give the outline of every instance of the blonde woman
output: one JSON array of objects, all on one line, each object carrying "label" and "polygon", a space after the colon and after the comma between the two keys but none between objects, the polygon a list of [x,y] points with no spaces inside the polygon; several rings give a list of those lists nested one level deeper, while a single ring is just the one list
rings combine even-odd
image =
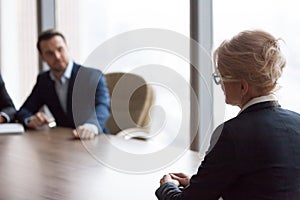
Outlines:
[{"label": "blonde woman", "polygon": [[237,116],[221,125],[212,133],[219,136],[217,141],[212,141],[210,149],[198,170],[197,174],[191,177],[181,173],[171,173],[163,176],[160,182],[161,186],[156,192],[158,199],[187,199],[191,200],[195,199],[208,200],[217,199],[221,197],[225,200],[242,200],[279,199],[300,200],[300,114],[281,108],[274,93],[276,86],[286,62],[280,50],[278,40],[268,33],[263,31],[256,30],[241,32],[230,40],[223,42],[214,52],[214,62],[216,70],[213,76],[216,84],[220,84],[224,92],[227,104],[239,106],[241,110]]}]

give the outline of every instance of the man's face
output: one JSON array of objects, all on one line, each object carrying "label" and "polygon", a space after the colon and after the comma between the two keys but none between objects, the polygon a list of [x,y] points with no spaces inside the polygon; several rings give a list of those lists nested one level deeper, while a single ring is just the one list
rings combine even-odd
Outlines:
[{"label": "man's face", "polygon": [[63,73],[67,67],[67,66],[69,62],[69,54],[68,49],[65,42],[64,41],[60,36],[55,36],[48,40],[44,40],[40,42],[40,51],[41,49],[40,55],[43,60],[44,61],[48,64],[51,70],[55,73]]}]

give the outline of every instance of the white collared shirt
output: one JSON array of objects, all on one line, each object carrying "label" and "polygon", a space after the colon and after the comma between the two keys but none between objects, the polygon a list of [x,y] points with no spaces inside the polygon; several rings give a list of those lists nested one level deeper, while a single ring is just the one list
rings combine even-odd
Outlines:
[{"label": "white collared shirt", "polygon": [[57,79],[51,71],[50,69],[50,77],[54,82],[55,80],[55,89],[59,99],[61,105],[65,113],[67,113],[67,98],[69,82],[71,75],[71,74],[73,67],[73,61],[69,61],[68,65],[64,73],[61,77],[60,79]]},{"label": "white collared shirt", "polygon": [[238,114],[238,115],[247,108],[252,105],[263,102],[272,101],[278,101],[278,99],[276,95],[272,93],[271,94],[264,96],[257,97],[252,99],[243,106],[243,107]]}]

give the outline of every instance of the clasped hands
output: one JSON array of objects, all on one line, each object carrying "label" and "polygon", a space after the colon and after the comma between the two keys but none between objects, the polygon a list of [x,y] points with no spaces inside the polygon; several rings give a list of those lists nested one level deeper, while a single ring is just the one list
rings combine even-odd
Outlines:
[{"label": "clasped hands", "polygon": [[164,175],[160,180],[160,185],[162,185],[168,182],[169,182],[173,183],[179,187],[180,186],[185,187],[189,185],[190,181],[190,176],[187,175],[183,173],[171,173]]},{"label": "clasped hands", "polygon": [[[84,124],[79,126],[75,129],[73,130],[73,134],[75,138],[86,139],[91,139],[95,137],[98,133],[98,129],[95,124],[86,123]],[[41,112],[37,112],[34,116],[31,117],[27,124],[28,127],[31,128],[36,129],[42,126],[47,125],[53,121],[48,118],[45,113]]]}]

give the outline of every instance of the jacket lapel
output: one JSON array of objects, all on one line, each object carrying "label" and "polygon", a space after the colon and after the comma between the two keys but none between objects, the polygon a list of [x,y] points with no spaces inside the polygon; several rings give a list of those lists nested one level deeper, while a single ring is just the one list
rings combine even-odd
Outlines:
[{"label": "jacket lapel", "polygon": [[69,82],[67,98],[67,111],[68,113],[72,113],[72,97],[74,84],[78,71],[80,67],[78,64],[74,63],[73,66],[72,73],[71,71],[71,76]]}]

